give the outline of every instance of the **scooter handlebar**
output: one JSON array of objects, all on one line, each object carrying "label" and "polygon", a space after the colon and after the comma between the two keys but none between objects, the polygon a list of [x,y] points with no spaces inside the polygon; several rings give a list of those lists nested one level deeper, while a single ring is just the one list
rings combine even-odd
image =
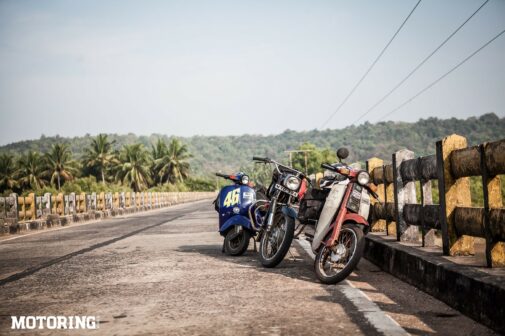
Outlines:
[{"label": "scooter handlebar", "polygon": [[230,175],[219,173],[217,173],[214,175],[225,178],[226,179],[230,179]]},{"label": "scooter handlebar", "polygon": [[377,201],[381,202],[379,195],[368,186],[365,186],[365,187],[372,196],[376,199],[377,199]]},{"label": "scooter handlebar", "polygon": [[321,168],[322,168],[333,171],[338,171],[337,168],[331,165],[324,163],[321,164]]}]

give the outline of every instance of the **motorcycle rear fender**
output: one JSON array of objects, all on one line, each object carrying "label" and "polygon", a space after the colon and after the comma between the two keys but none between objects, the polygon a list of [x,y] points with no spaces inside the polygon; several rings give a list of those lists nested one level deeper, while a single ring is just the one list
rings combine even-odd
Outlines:
[{"label": "motorcycle rear fender", "polygon": [[227,231],[231,228],[237,225],[239,225],[250,231],[253,231],[250,221],[247,217],[239,215],[237,215],[230,218],[220,227],[219,232],[222,236],[226,235]]},{"label": "motorcycle rear fender", "polygon": [[284,215],[293,219],[295,219],[297,218],[297,214],[295,210],[292,208],[285,206],[283,206],[281,211]]}]

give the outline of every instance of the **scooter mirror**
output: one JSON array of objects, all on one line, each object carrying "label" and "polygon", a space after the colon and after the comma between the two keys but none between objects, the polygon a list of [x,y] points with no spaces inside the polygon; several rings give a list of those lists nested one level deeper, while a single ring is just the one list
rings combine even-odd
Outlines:
[{"label": "scooter mirror", "polygon": [[337,150],[336,154],[340,161],[347,158],[349,154],[349,150],[347,148],[343,147],[342,147]]}]

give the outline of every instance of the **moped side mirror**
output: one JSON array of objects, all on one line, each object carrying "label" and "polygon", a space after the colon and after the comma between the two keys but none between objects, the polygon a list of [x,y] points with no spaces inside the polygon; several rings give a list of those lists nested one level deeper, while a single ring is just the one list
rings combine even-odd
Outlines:
[{"label": "moped side mirror", "polygon": [[340,162],[348,157],[349,153],[349,150],[347,148],[343,147],[342,147],[337,150],[336,154]]}]

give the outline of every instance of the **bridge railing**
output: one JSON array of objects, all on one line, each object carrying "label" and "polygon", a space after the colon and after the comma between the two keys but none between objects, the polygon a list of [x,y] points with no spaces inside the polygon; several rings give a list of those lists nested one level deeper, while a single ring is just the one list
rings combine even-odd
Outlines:
[{"label": "bridge railing", "polygon": [[[465,254],[472,254],[474,250],[474,242],[472,237],[486,238],[486,260],[488,266],[505,266],[505,213],[501,191],[500,174],[505,174],[505,139],[499,141],[486,143],[471,147],[467,147],[466,138],[454,135],[437,142],[437,159],[439,174],[439,193],[444,196],[440,198],[442,205],[440,215],[442,224],[444,253],[452,255]],[[477,176],[481,177],[483,197],[483,207],[472,207],[469,180],[469,176]]]},{"label": "bridge railing", "polygon": [[377,158],[373,158],[367,161],[367,169],[370,174],[372,182],[378,186],[378,195],[383,202],[380,203],[375,200],[372,200],[373,204],[372,208],[373,218],[371,225],[373,231],[384,231],[388,234],[395,234],[396,230],[394,211],[393,180],[393,173],[392,164],[384,164],[384,160]]},{"label": "bridge railing", "polygon": [[16,220],[18,215],[17,212],[18,212],[17,201],[17,195],[13,196],[13,194],[9,195],[11,196],[4,197],[0,197],[0,218],[3,222],[7,220],[12,219]]},{"label": "bridge railing", "polygon": [[0,224],[5,223],[26,222],[46,218],[50,215],[70,216],[85,213],[91,211],[107,211],[131,209],[140,210],[145,210],[159,208],[175,204],[208,197],[212,197],[215,193],[211,192],[143,192],[139,193],[129,192],[116,192],[114,193],[108,192],[93,193],[67,194],[60,193],[56,194],[47,193],[43,195],[35,195],[33,192],[26,196],[19,196],[14,193],[7,197],[0,197]]},{"label": "bridge railing", "polygon": [[[418,240],[418,232],[417,227],[421,227],[421,236],[422,246],[435,246],[435,231],[441,229],[438,213],[440,209],[438,204],[433,204],[432,185],[432,181],[438,179],[437,172],[436,156],[432,155],[415,158],[413,152],[407,150],[403,150],[393,154],[393,160],[395,167],[395,193],[398,199],[398,208],[396,215],[399,224],[398,239],[411,240],[415,241]],[[418,204],[415,183],[420,182],[419,193],[420,202]],[[414,225],[414,230],[409,228]]]},{"label": "bridge railing", "polygon": [[[413,152],[405,149],[392,154],[390,165],[378,158],[373,158],[367,161],[367,168],[371,175],[371,179],[378,187],[378,193],[383,202],[375,202],[372,207],[372,230],[377,231],[384,231],[389,235],[396,235],[397,240],[404,241],[419,242],[419,233],[422,246],[435,246],[435,235],[438,230],[442,237],[442,248],[445,255],[471,255],[475,254],[474,237],[486,238],[486,261],[488,266],[505,266],[505,213],[501,191],[500,175],[505,173],[505,139],[467,148],[466,138],[456,135],[451,135],[436,143],[436,154],[416,158]],[[483,207],[472,207],[469,176],[480,176],[482,182],[484,203]],[[439,204],[433,204],[432,181],[438,181]],[[416,182],[420,182],[419,195],[419,204],[416,192]]]}]

